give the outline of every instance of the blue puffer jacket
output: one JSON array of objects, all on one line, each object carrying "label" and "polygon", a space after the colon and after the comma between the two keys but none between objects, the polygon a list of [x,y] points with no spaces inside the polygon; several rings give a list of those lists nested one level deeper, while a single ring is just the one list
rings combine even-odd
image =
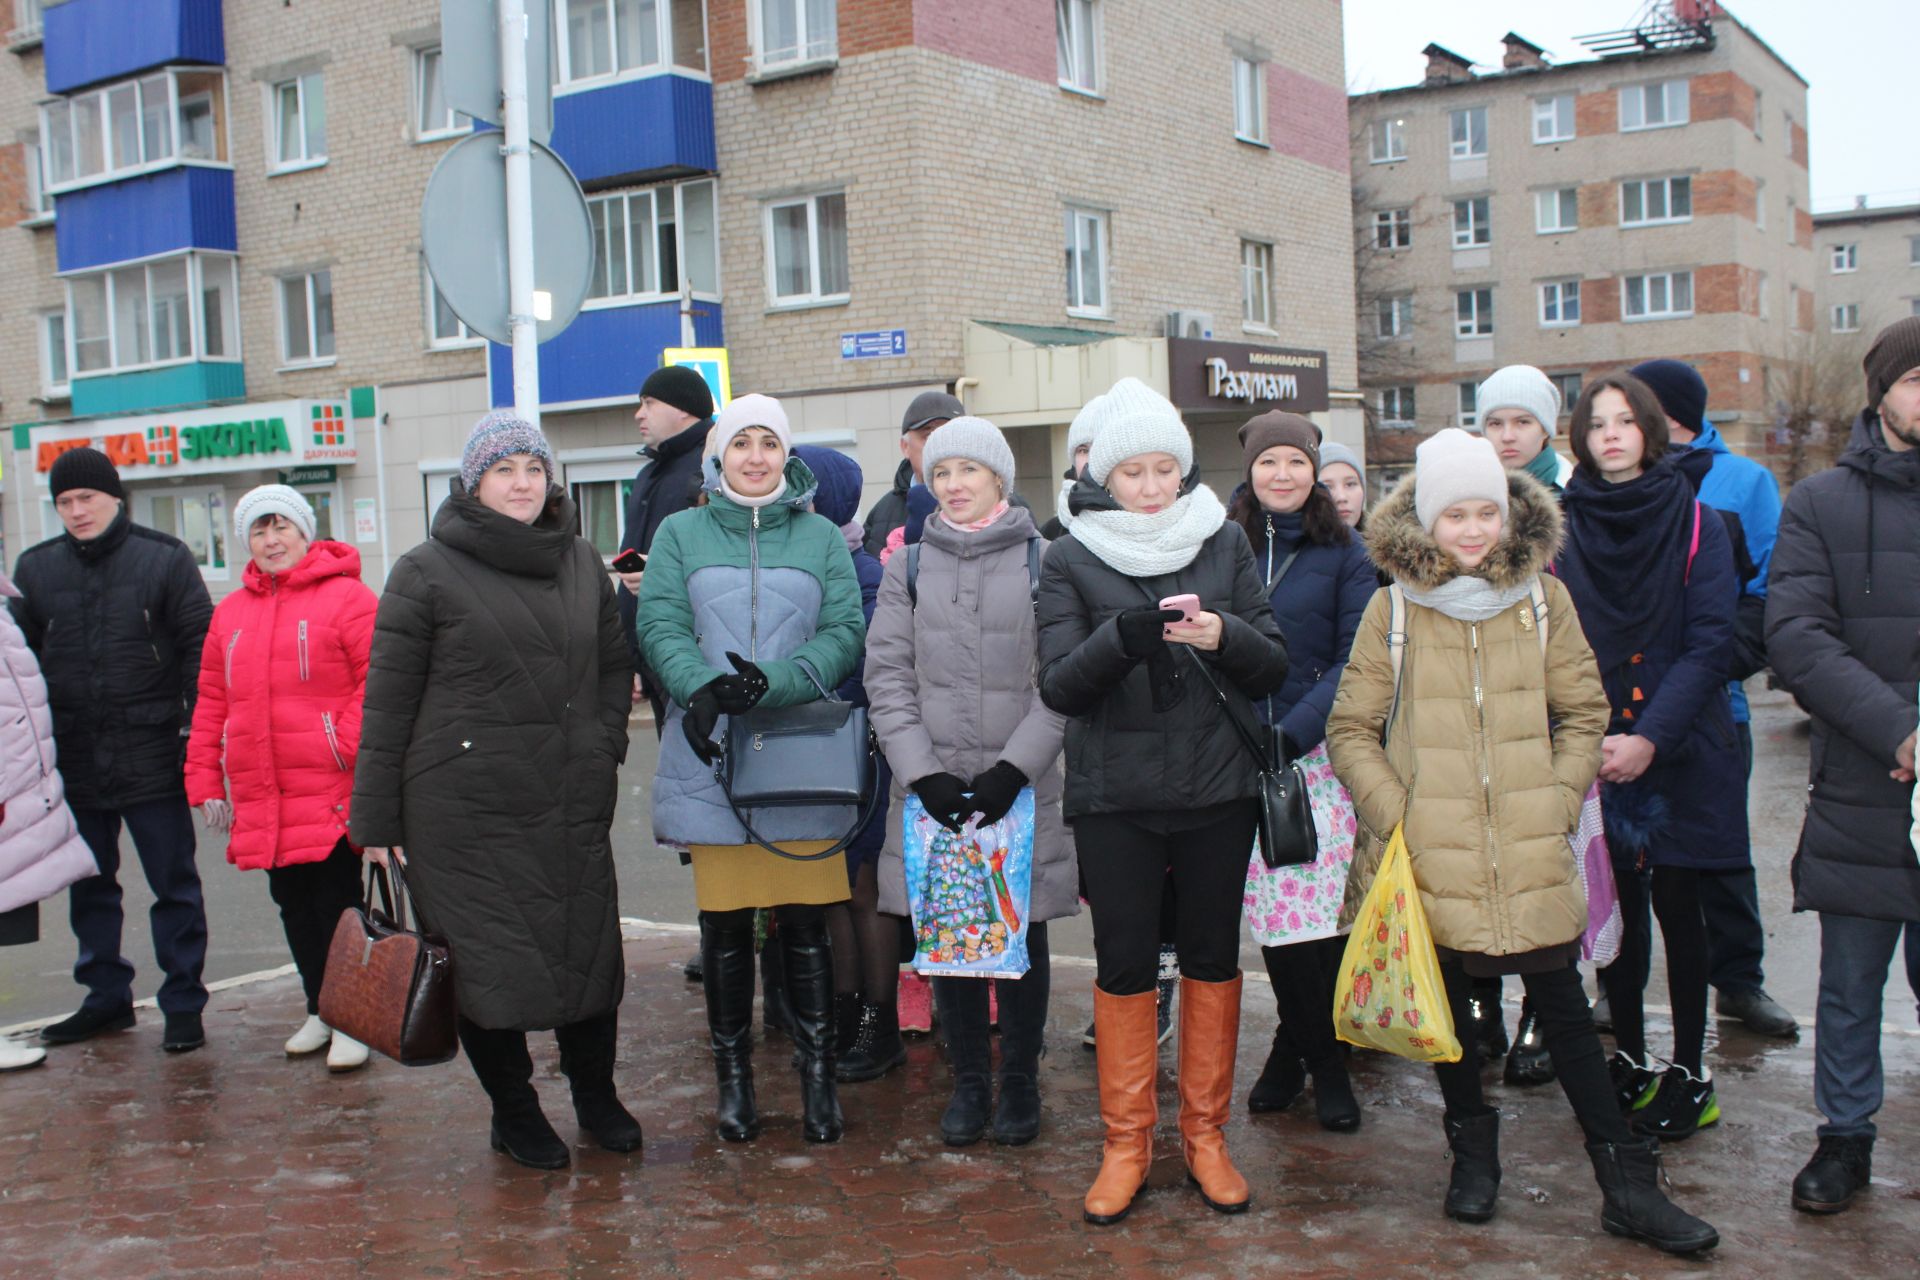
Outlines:
[{"label": "blue puffer jacket", "polygon": [[[1266,516],[1260,533],[1252,539],[1263,583],[1267,584],[1272,610],[1285,638],[1291,666],[1278,692],[1253,704],[1264,722],[1279,724],[1293,753],[1305,753],[1324,739],[1327,719],[1363,613],[1378,587],[1378,578],[1358,536],[1341,545],[1328,545],[1307,541],[1298,515]],[[1299,552],[1279,582],[1274,580],[1290,553]]]}]

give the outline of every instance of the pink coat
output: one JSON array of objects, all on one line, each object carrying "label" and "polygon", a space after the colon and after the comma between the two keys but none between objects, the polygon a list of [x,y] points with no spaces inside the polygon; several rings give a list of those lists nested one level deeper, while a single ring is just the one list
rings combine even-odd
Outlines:
[{"label": "pink coat", "polygon": [[360,555],[352,546],[319,539],[296,566],[282,575],[267,575],[249,560],[242,589],[219,602],[207,634],[186,770],[187,799],[195,805],[230,797],[234,813],[227,860],[245,870],[323,861],[346,834],[376,598],[360,580]]},{"label": "pink coat", "polygon": [[[0,913],[48,898],[76,881],[98,874],[95,860],[77,830],[57,767],[48,692],[38,662],[9,611],[0,607],[0,806]],[[4,573],[0,573],[0,596],[15,597],[20,594]]]}]

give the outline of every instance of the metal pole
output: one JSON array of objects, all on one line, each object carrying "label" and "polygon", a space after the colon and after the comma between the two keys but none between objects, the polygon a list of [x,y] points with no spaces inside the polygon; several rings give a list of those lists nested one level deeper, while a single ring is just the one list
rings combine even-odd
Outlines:
[{"label": "metal pole", "polygon": [[540,409],[534,275],[534,244],[526,51],[528,40],[527,0],[499,0],[500,36],[509,282],[509,323],[511,338],[514,404],[517,414],[539,427]]}]

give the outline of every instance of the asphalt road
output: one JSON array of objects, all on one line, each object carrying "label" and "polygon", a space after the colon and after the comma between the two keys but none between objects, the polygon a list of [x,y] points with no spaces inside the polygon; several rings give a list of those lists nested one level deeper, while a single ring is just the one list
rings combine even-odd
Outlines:
[{"label": "asphalt road", "polygon": [[[1808,735],[1806,719],[1783,693],[1754,692],[1755,767],[1749,791],[1753,846],[1768,937],[1767,986],[1810,1030],[1818,977],[1818,922],[1813,916],[1792,914],[1788,864],[1798,836],[1804,802]],[[661,922],[692,924],[695,914],[691,875],[674,854],[657,849],[651,838],[648,798],[657,749],[650,724],[636,722],[614,832],[622,915]],[[290,962],[264,874],[239,872],[225,863],[223,837],[202,830],[199,858],[207,898],[211,944],[205,979],[213,981],[275,969]],[[0,951],[0,1028],[70,1012],[83,994],[69,976],[74,953],[62,897],[42,905],[41,942]],[[136,997],[150,997],[158,984],[145,916],[151,900],[130,846],[123,851],[122,879],[128,915],[123,952],[137,966]],[[1084,916],[1055,924],[1051,940],[1055,955],[1092,957],[1091,928]],[[1897,961],[1887,989],[1886,1021],[1911,1030],[1914,1000]],[[1663,964],[1657,954],[1648,1005],[1665,1006]],[[1244,948],[1249,970],[1261,971],[1256,947]],[[1510,1001],[1518,998],[1518,983],[1508,983]]]}]

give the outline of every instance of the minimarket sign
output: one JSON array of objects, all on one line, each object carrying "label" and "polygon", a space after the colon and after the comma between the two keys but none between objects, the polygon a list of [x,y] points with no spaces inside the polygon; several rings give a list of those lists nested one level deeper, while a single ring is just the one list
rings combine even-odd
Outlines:
[{"label": "minimarket sign", "polygon": [[35,473],[42,486],[55,460],[65,451],[90,446],[106,454],[125,481],[354,462],[357,456],[346,400],[296,400],[67,424],[51,424],[30,429]]}]

